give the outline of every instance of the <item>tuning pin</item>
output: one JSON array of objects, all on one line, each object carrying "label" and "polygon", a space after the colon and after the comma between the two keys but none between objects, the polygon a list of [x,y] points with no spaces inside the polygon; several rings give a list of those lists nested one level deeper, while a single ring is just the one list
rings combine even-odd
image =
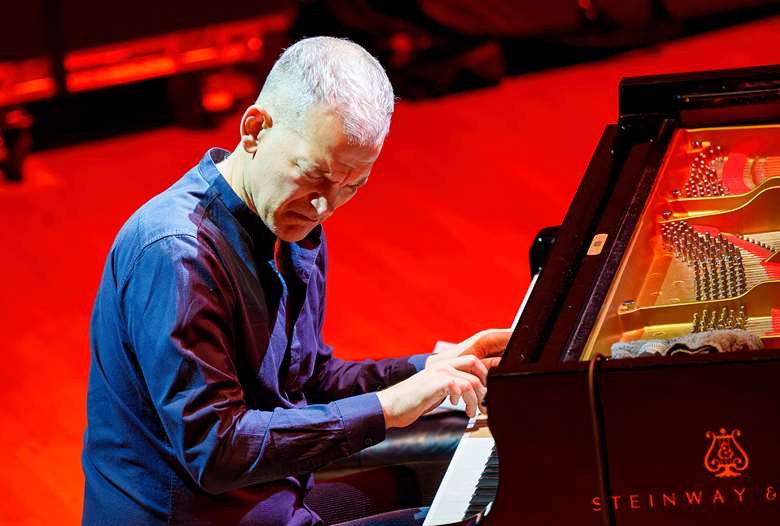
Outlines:
[{"label": "tuning pin", "polygon": [[714,330],[717,326],[717,313],[713,310],[711,313],[710,320],[707,327],[708,330]]},{"label": "tuning pin", "polygon": [[724,329],[726,328],[726,324],[728,312],[727,306],[726,308],[725,306],[721,309],[717,324],[717,328],[720,329]]}]

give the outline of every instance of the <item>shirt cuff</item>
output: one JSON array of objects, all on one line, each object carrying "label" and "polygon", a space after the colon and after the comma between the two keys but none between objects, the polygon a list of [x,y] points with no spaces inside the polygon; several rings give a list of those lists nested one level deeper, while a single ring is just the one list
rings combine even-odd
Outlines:
[{"label": "shirt cuff", "polygon": [[384,414],[376,393],[367,393],[338,400],[334,402],[340,412],[346,432],[349,455],[381,442],[385,439],[386,433]]},{"label": "shirt cuff", "polygon": [[429,353],[425,353],[423,354],[419,354],[410,356],[407,361],[414,366],[417,372],[424,370],[426,361],[432,355]]},{"label": "shirt cuff", "polygon": [[425,362],[429,354],[421,354],[404,357],[383,359],[382,362],[387,367],[385,375],[386,381],[386,385],[390,386],[400,382],[419,372],[424,369]]}]

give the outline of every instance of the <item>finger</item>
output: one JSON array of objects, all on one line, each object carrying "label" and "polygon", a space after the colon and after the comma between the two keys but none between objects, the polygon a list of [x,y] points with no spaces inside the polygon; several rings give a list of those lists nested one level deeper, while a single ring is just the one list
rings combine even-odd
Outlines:
[{"label": "finger", "polygon": [[[433,384],[438,384],[439,388],[436,389],[428,396],[421,392],[421,403],[427,401],[427,405],[421,414],[425,414],[438,407],[449,397],[449,390],[448,381],[439,379],[437,382],[429,381],[426,383],[425,388]],[[417,392],[421,391],[418,387]]]},{"label": "finger", "polygon": [[500,357],[492,357],[488,358],[485,358],[481,359],[481,363],[488,369],[490,369],[493,367],[498,366],[502,358]]},{"label": "finger", "polygon": [[471,355],[464,355],[450,360],[449,365],[455,369],[464,372],[469,373],[477,377],[481,382],[485,386],[487,379],[488,368],[483,364],[481,360],[475,356]]},{"label": "finger", "polygon": [[449,398],[452,405],[457,405],[459,398],[461,397],[462,391],[461,384],[460,386],[457,378],[454,377],[449,379],[447,390],[449,394]]},{"label": "finger", "polygon": [[457,384],[460,390],[460,395],[466,406],[467,414],[472,418],[476,413],[477,409],[484,398],[486,391],[486,387],[482,386],[478,379],[472,375],[456,371],[452,371],[456,378],[453,379]]},{"label": "finger", "polygon": [[480,393],[479,402],[479,411],[484,414],[487,414],[487,407],[484,402],[487,393],[487,389],[486,387],[482,393]]},{"label": "finger", "polygon": [[513,332],[512,329],[490,329],[492,330],[484,331],[478,341],[479,350],[479,354],[481,358],[492,356],[503,353]]},{"label": "finger", "polygon": [[473,389],[464,389],[461,395],[465,403],[466,407],[466,414],[471,418],[475,416],[479,403],[476,394]]},{"label": "finger", "polygon": [[[456,370],[452,373],[456,375],[462,380],[465,380],[468,384],[470,388],[477,396],[479,403],[481,403],[484,398],[486,394],[487,390],[486,386],[481,383],[478,378],[471,374]],[[465,388],[461,390],[465,392]]]}]

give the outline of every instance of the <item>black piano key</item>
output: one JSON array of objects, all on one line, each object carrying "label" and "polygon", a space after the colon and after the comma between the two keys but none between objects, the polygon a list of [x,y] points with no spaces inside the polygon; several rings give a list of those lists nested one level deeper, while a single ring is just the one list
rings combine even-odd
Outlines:
[{"label": "black piano key", "polygon": [[488,502],[494,498],[494,490],[489,492],[487,491],[473,494],[470,503],[477,504],[487,504],[483,501],[488,501]]},{"label": "black piano key", "polygon": [[465,519],[481,512],[491,502],[495,500],[498,486],[498,475],[499,463],[496,450],[494,445],[488,458],[481,474],[478,480],[473,494],[463,518]]}]

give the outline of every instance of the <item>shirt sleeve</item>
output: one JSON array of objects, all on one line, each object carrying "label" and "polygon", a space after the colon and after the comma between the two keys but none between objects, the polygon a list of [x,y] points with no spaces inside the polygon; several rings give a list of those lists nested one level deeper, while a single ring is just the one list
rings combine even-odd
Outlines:
[{"label": "shirt sleeve", "polygon": [[210,493],[220,493],[241,487],[313,471],[333,460],[347,456],[384,439],[385,429],[383,413],[376,394],[366,394],[345,400],[293,409],[278,408],[270,411],[248,409],[237,372],[233,327],[233,306],[236,296],[231,281],[215,251],[202,241],[188,235],[176,235],[157,240],[144,249],[124,283],[120,284],[120,302],[137,365],[147,387],[151,405],[158,416],[174,455],[203,490]]},{"label": "shirt sleeve", "polygon": [[379,390],[399,382],[424,369],[425,363],[430,354],[420,354],[399,358],[389,358],[377,360],[348,361],[334,357],[332,347],[324,343],[322,335],[325,309],[325,283],[324,278],[320,284],[320,309],[317,330],[318,351],[314,374],[305,387],[307,399],[314,402],[343,399]]},{"label": "shirt sleeve", "polygon": [[312,401],[337,400],[377,391],[406,379],[424,368],[425,359],[430,355],[416,355],[404,358],[389,358],[377,360],[350,361],[337,358],[332,356],[332,348],[326,344],[322,344],[319,349],[315,374],[307,384],[307,398]]}]

